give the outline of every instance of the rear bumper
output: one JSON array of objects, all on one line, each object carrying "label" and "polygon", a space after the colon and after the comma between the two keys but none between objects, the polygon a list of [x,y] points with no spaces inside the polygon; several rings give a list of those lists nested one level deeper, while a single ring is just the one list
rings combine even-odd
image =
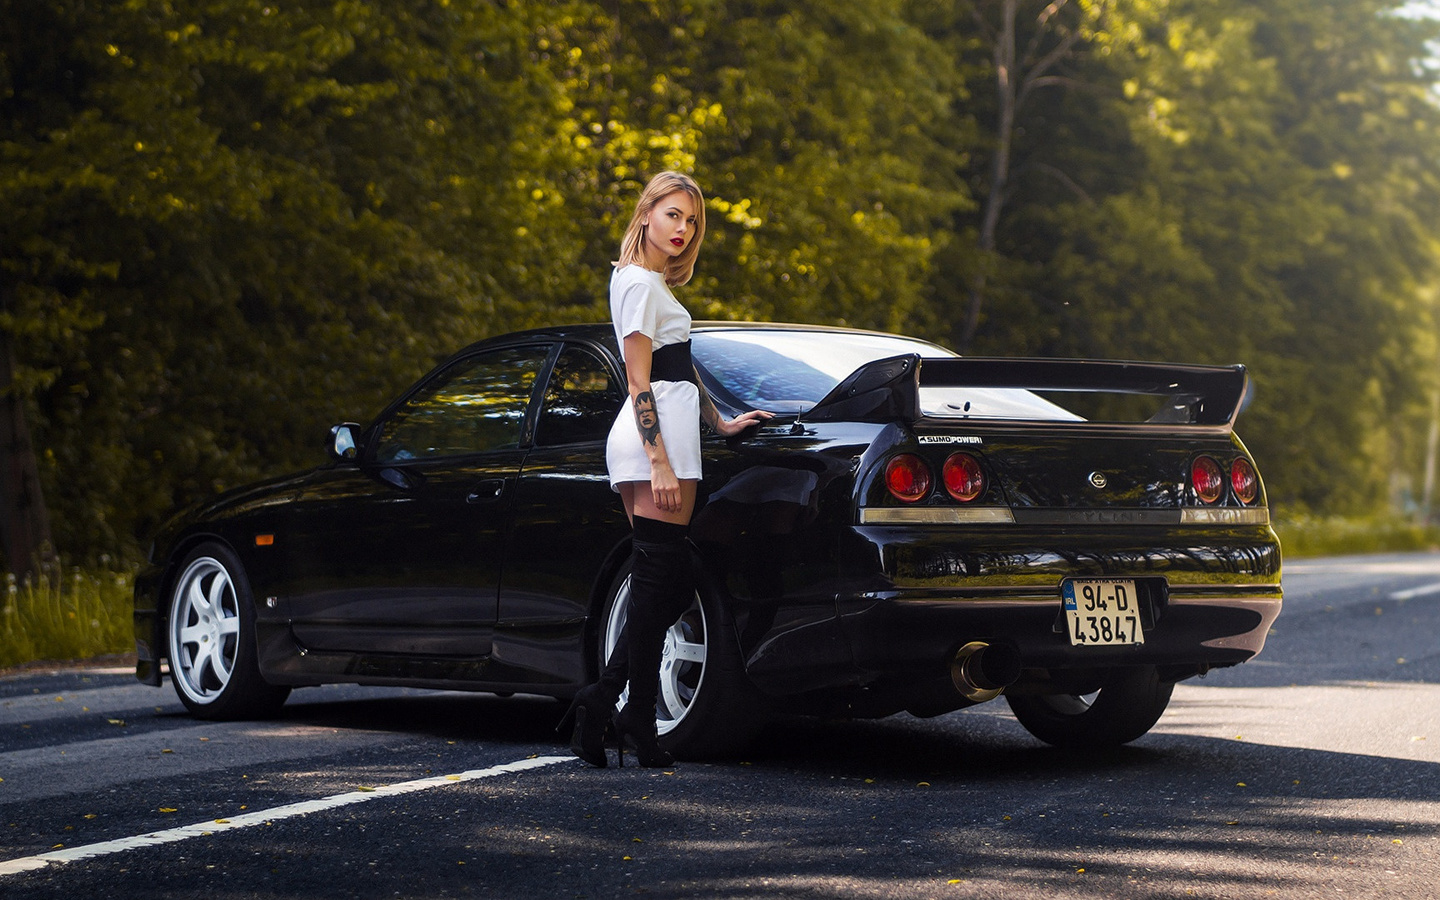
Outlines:
[{"label": "rear bumper", "polygon": [[[1031,527],[1027,526],[859,526],[844,529],[838,547],[839,578],[827,584],[834,617],[822,616],[818,601],[823,584],[810,584],[810,611],[784,631],[773,631],[748,660],[753,681],[770,695],[856,690],[896,700],[920,684],[948,684],[950,665],[960,647],[976,642],[1006,646],[1018,653],[1022,675],[1011,691],[1058,689],[1057,685],[1082,683],[1124,666],[1156,666],[1164,677],[1174,680],[1247,661],[1259,653],[1282,604],[1280,547],[1270,527],[1126,526]],[[1125,646],[1071,646],[1062,612],[1061,583],[1066,577],[1133,577],[1158,586],[1142,644]],[[894,703],[880,701],[882,711]]]},{"label": "rear bumper", "polygon": [[1133,666],[1155,666],[1177,678],[1247,661],[1259,653],[1282,604],[1278,586],[1263,585],[1208,591],[1172,591],[1139,644],[1123,646],[1072,646],[1065,630],[1058,582],[1051,596],[1023,590],[986,590],[967,594],[919,589],[873,592],[839,599],[839,619],[862,677],[880,680],[939,675],[961,646],[974,641],[1008,645],[1018,652],[1022,670],[1043,670],[1047,679],[1060,670],[1089,670]]}]

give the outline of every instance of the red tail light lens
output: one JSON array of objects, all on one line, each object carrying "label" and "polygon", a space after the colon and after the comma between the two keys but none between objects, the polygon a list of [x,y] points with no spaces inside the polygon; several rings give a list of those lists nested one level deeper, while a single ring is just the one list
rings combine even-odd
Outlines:
[{"label": "red tail light lens", "polygon": [[1223,491],[1224,476],[1221,467],[1213,458],[1202,456],[1195,459],[1192,465],[1192,484],[1196,494],[1201,501],[1206,504],[1213,504],[1218,501]]},{"label": "red tail light lens", "polygon": [[946,460],[943,467],[942,475],[946,490],[955,500],[966,503],[971,502],[982,494],[985,486],[984,474],[977,459],[967,453],[954,453]]},{"label": "red tail light lens", "polygon": [[891,459],[885,469],[886,485],[893,496],[909,504],[922,499],[930,493],[932,482],[932,476],[929,468],[922,458],[913,454],[901,454]]},{"label": "red tail light lens", "polygon": [[1244,505],[1251,505],[1258,497],[1258,476],[1252,464],[1244,457],[1235,459],[1231,467],[1231,486],[1235,497]]}]

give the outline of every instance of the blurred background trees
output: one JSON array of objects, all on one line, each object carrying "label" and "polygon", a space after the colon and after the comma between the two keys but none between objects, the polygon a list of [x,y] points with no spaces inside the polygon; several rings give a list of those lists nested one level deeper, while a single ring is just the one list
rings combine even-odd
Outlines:
[{"label": "blurred background trees", "polygon": [[1122,357],[1250,365],[1259,392],[1241,426],[1280,514],[1409,511],[1421,496],[1437,393],[1436,270],[1440,202],[1432,22],[1389,0],[837,0],[809,3],[768,0],[559,0],[543,4],[494,0],[0,0],[0,383],[10,414],[0,426],[0,516],[7,558],[36,553],[46,538],[72,559],[133,558],[166,514],[218,489],[316,462],[329,422],[372,417],[385,399],[463,343],[519,327],[605,317],[608,267],[641,182],[662,167],[693,171],[707,190],[711,235],[685,300],[698,317],[791,320],[902,330],[976,353]]}]

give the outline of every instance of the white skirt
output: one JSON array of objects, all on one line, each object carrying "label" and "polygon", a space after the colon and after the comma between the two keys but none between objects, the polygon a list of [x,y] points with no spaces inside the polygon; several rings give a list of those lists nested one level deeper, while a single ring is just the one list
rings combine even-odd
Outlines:
[{"label": "white skirt", "polygon": [[[698,480],[701,476],[700,425],[698,388],[690,382],[654,381],[650,385],[656,400],[661,436],[671,465],[677,477],[682,480]],[[632,403],[628,399],[619,410],[608,436],[606,458],[611,487],[618,491],[618,485],[627,482],[649,482],[652,476],[649,458],[642,445]]]}]

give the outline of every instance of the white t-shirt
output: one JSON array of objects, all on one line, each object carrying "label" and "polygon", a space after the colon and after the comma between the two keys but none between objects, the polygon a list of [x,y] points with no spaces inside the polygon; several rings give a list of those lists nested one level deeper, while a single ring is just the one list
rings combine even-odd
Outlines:
[{"label": "white t-shirt", "polygon": [[676,299],[665,281],[662,273],[652,271],[638,265],[629,265],[614,269],[610,288],[611,317],[622,352],[626,336],[639,332],[652,339],[652,349],[688,340],[690,336],[691,316],[682,304]]},{"label": "white t-shirt", "polygon": [[[653,349],[689,340],[691,316],[666,285],[662,274],[637,265],[618,268],[612,275],[610,298],[612,319],[623,354],[625,336],[639,332],[651,338]],[[671,466],[677,477],[683,480],[698,480],[702,473],[698,387],[690,381],[652,381],[651,385],[661,432]],[[637,429],[634,412],[628,400],[618,411],[607,441],[607,465],[612,488],[624,482],[648,482],[652,476],[651,466]]]}]

